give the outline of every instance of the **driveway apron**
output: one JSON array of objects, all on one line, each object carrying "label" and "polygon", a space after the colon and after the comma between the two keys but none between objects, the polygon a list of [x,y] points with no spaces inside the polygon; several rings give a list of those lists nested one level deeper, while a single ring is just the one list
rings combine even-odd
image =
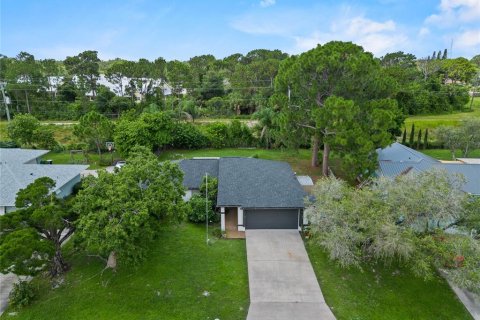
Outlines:
[{"label": "driveway apron", "polygon": [[250,299],[250,305],[247,320],[262,320],[323,319],[336,319],[325,302],[299,232],[295,230],[246,230],[246,238]]}]

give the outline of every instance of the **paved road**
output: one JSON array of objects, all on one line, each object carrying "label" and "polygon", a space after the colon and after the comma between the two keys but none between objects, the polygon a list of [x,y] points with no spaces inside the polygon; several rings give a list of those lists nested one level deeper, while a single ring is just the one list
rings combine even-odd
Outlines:
[{"label": "paved road", "polygon": [[250,297],[250,305],[247,320],[285,320],[322,319],[334,320],[335,317],[325,302],[299,232],[295,230],[246,230],[246,236]]}]

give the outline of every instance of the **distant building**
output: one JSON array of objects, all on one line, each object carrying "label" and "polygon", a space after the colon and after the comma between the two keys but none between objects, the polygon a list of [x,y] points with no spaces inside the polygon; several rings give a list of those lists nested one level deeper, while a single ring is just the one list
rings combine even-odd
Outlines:
[{"label": "distant building", "polygon": [[50,151],[46,150],[39,150],[11,148],[0,148],[0,215],[16,210],[15,203],[16,196],[19,190],[23,189],[40,177],[48,177],[54,180],[57,186],[52,191],[58,197],[62,198],[71,194],[74,185],[80,181],[80,173],[89,167],[85,165],[58,165],[40,164],[40,158]]}]

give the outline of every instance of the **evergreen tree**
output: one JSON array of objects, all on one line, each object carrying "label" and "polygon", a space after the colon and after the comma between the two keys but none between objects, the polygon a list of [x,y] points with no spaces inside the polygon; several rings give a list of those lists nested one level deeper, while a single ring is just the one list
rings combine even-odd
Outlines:
[{"label": "evergreen tree", "polygon": [[414,123],[412,123],[411,132],[410,130],[409,146],[412,147],[414,146],[414,140],[415,128]]},{"label": "evergreen tree", "polygon": [[444,60],[448,58],[447,49],[444,49],[443,55],[442,58]]},{"label": "evergreen tree", "polygon": [[421,128],[418,132],[417,141],[417,145],[416,149],[419,150],[420,148],[422,136],[422,131]]},{"label": "evergreen tree", "polygon": [[403,133],[402,142],[403,145],[406,145],[406,137],[407,135],[406,128],[405,128]]},{"label": "evergreen tree", "polygon": [[429,128],[425,129],[424,140],[423,149],[427,149],[428,145],[428,129]]},{"label": "evergreen tree", "polygon": [[442,55],[441,50],[439,50],[437,54],[436,59],[439,60],[441,59],[441,53]]}]

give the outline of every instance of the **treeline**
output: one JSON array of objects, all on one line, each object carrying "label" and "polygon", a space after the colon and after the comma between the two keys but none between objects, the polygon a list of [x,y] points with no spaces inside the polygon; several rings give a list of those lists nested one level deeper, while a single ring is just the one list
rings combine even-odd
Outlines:
[{"label": "treeline", "polygon": [[[272,104],[271,98],[275,90],[275,80],[281,64],[289,55],[279,50],[257,49],[244,55],[239,53],[218,60],[212,55],[195,56],[187,61],[167,61],[160,57],[152,61],[145,59],[134,61],[120,59],[101,61],[95,51],[85,51],[62,61],[50,59],[39,60],[29,53],[21,52],[15,57],[0,56],[0,78],[3,84],[10,113],[30,113],[41,119],[75,120],[90,111],[95,111],[111,117],[117,117],[126,110],[134,109],[139,113],[145,109],[182,113],[191,119],[199,117],[227,117],[250,114]],[[464,58],[449,59],[446,49],[424,59],[417,59],[414,55],[401,52],[390,53],[376,60],[385,71],[383,76],[388,76],[395,85],[393,94],[404,114],[442,113],[462,109],[468,101],[468,87],[478,85],[478,69],[480,65],[480,55],[469,61]],[[3,103],[0,116],[6,117],[5,103]]]},{"label": "treeline", "polygon": [[212,148],[241,147],[263,146],[261,141],[257,139],[252,129],[238,120],[233,120],[228,123],[214,122],[201,125],[196,125],[190,122],[179,121],[172,112],[145,112],[138,116],[133,112],[126,112],[115,122],[95,111],[91,111],[80,117],[79,122],[73,128],[73,134],[78,142],[64,145],[55,140],[54,132],[51,126],[41,125],[40,121],[30,114],[19,114],[7,125],[7,133],[10,141],[0,141],[1,147],[20,147],[50,149],[55,151],[72,150],[82,150],[86,152],[97,152],[100,156],[107,150],[106,141],[115,141],[115,148],[123,157],[127,157],[136,146],[145,147],[149,150],[158,154],[167,149],[189,149]]},{"label": "treeline", "polygon": [[462,110],[469,101],[468,89],[478,87],[480,76],[480,54],[469,61],[463,57],[452,59],[447,58],[447,48],[443,52],[439,51],[426,58],[418,59],[413,55],[401,52],[390,53],[381,58],[381,63],[387,74],[397,81],[397,88],[395,98],[405,115],[446,113],[455,110]]},{"label": "treeline", "polygon": [[[264,105],[272,94],[274,89],[274,81],[280,62],[289,55],[278,50],[268,50],[258,49],[245,54],[234,54],[223,59],[217,59],[211,55],[196,56],[184,62],[176,60],[170,61],[160,58],[150,61],[146,59],[131,61],[120,59],[104,62],[100,61],[96,51],[86,51],[62,61],[47,60],[36,60],[34,56],[23,51],[14,58],[0,56],[0,77],[6,85],[5,89],[11,113],[30,113],[42,119],[75,119],[91,110],[116,116],[129,109],[140,111],[146,108],[187,113],[190,118],[202,116],[229,116],[252,113]],[[5,116],[4,108],[1,116]]]}]

